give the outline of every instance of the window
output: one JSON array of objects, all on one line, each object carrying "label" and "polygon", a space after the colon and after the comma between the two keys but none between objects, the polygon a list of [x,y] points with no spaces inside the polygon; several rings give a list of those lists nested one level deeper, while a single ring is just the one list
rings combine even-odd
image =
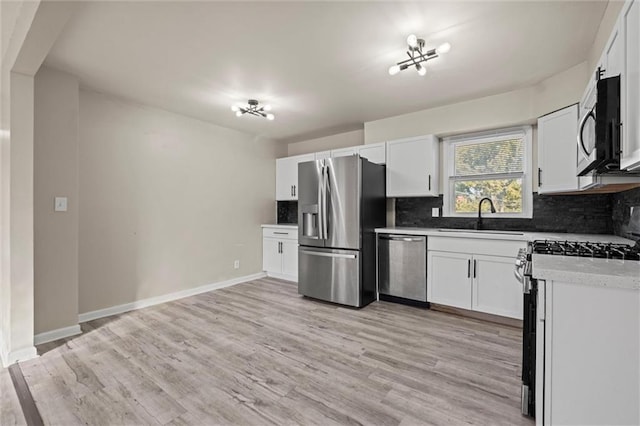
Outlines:
[{"label": "window", "polygon": [[489,203],[483,203],[483,217],[532,217],[531,148],[531,126],[526,126],[521,128],[501,130],[487,133],[459,136],[445,139],[444,149],[445,171],[444,216],[477,216],[479,201],[486,196],[491,199],[497,212],[491,215]]}]

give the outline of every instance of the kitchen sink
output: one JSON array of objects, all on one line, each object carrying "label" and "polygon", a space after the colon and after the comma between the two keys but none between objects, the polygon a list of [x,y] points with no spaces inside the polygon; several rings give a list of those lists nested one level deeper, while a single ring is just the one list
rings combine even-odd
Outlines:
[{"label": "kitchen sink", "polygon": [[525,233],[514,231],[509,231],[489,230],[485,230],[463,229],[438,229],[439,232],[448,233],[479,233],[486,234],[509,235],[514,235],[521,236]]}]

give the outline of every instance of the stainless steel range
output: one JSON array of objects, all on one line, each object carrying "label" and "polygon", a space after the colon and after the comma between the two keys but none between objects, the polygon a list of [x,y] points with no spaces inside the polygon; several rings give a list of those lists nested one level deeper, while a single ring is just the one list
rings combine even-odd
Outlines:
[{"label": "stainless steel range", "polygon": [[544,330],[536,330],[538,289],[537,280],[532,277],[532,254],[555,255],[574,257],[583,257],[640,261],[640,242],[634,246],[622,244],[599,242],[576,241],[536,240],[529,243],[527,248],[519,251],[516,262],[514,273],[523,286],[524,300],[523,335],[522,378],[522,411],[524,415],[535,417],[536,409],[536,333],[544,335]]}]

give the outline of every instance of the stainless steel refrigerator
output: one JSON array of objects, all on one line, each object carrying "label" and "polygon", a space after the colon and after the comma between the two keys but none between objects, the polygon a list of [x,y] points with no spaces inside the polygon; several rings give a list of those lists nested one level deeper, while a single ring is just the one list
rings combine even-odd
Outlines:
[{"label": "stainless steel refrigerator", "polygon": [[298,167],[298,191],[299,261],[298,292],[309,297],[350,306],[361,307],[375,300],[376,270],[375,228],[386,226],[385,175],[385,166],[374,164],[357,155],[345,157],[333,158],[300,163]]}]

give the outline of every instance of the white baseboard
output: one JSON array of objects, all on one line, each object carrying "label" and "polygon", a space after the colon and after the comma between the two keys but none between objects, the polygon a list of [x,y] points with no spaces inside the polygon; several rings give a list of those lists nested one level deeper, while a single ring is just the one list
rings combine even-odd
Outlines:
[{"label": "white baseboard", "polygon": [[65,338],[80,334],[82,333],[80,326],[76,324],[72,326],[61,328],[38,334],[34,336],[34,344],[38,345]]},{"label": "white baseboard", "polygon": [[290,275],[275,273],[271,272],[267,272],[266,275],[269,277],[285,280],[289,281],[296,282],[298,281],[297,277]]},{"label": "white baseboard", "polygon": [[15,351],[10,352],[0,330],[0,358],[3,369],[4,368],[8,367],[16,362],[20,361],[24,361],[38,357],[37,351],[35,346],[28,347]]},{"label": "white baseboard", "polygon": [[7,367],[17,362],[26,361],[38,357],[37,351],[35,346],[31,346],[19,350],[10,352],[3,356],[2,363],[3,363],[3,367]]},{"label": "white baseboard", "polygon": [[176,292],[140,300],[133,302],[79,314],[78,318],[79,324],[96,319],[106,317],[152,306],[215,290],[262,278],[267,275],[263,272],[236,278],[220,282],[209,284],[191,289]]}]

